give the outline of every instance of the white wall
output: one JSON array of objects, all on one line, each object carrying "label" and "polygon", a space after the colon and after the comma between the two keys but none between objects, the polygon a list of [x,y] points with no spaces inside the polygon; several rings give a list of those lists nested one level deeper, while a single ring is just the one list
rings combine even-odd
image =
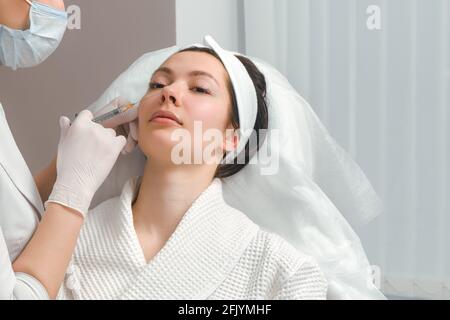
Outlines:
[{"label": "white wall", "polygon": [[240,9],[243,4],[242,0],[176,0],[176,31],[177,45],[182,46],[188,45],[194,43],[202,43],[204,35],[209,34],[215,38],[221,46],[227,49],[240,52],[244,51],[244,36],[242,24],[242,17],[243,11]]},{"label": "white wall", "polygon": [[[271,62],[284,73],[303,96],[307,99],[333,135],[361,166],[384,201],[386,212],[368,227],[358,230],[371,262],[381,267],[384,291],[392,295],[429,298],[450,298],[450,69],[450,0],[340,0],[245,0],[245,11],[247,54],[261,57]],[[368,30],[366,23],[369,16],[366,11],[370,5],[377,5],[381,10],[381,30]]]}]

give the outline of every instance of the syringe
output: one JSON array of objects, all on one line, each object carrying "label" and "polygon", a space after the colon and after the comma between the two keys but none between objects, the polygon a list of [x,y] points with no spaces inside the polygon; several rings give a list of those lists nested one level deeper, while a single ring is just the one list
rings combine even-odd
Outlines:
[{"label": "syringe", "polygon": [[[138,106],[138,103],[127,103],[129,104],[122,105],[102,115],[96,117],[91,121],[98,123],[102,123],[114,117],[131,109],[134,107]],[[75,116],[75,119],[78,115],[78,112]]]},{"label": "syringe", "polygon": [[137,103],[128,103],[128,104],[120,106],[108,112],[93,119],[92,121],[97,123],[101,123],[110,119],[133,108],[133,107],[137,106]]}]

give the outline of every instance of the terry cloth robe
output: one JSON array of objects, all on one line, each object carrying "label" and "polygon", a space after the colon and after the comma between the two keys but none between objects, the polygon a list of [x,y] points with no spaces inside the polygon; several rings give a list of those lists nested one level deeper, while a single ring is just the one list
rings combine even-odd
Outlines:
[{"label": "terry cloth robe", "polygon": [[133,225],[132,206],[139,187],[139,178],[132,178],[125,185],[120,196],[105,201],[88,213],[64,281],[58,295],[58,299],[150,299],[197,300],[212,299],[216,300],[229,299],[326,299],[327,281],[314,259],[300,252],[278,235],[263,230],[240,211],[228,205],[223,199],[221,179],[215,178],[212,182],[191,205],[162,249],[147,263]]}]

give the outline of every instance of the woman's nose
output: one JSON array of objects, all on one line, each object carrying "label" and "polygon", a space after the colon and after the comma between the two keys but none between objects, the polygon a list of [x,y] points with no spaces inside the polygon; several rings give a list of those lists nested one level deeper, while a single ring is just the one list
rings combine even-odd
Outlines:
[{"label": "woman's nose", "polygon": [[168,100],[174,104],[176,106],[178,106],[180,102],[180,94],[179,89],[175,88],[173,84],[172,85],[166,86],[163,89],[162,95],[161,100],[162,98],[162,103],[166,102]]}]

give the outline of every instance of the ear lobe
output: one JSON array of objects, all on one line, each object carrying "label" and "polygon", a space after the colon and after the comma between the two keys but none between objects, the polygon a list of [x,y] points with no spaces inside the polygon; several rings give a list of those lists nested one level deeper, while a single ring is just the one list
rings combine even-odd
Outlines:
[{"label": "ear lobe", "polygon": [[228,129],[227,128],[225,137],[224,139],[223,148],[225,152],[229,152],[234,150],[237,148],[239,141],[239,137],[237,131],[234,129]]}]

